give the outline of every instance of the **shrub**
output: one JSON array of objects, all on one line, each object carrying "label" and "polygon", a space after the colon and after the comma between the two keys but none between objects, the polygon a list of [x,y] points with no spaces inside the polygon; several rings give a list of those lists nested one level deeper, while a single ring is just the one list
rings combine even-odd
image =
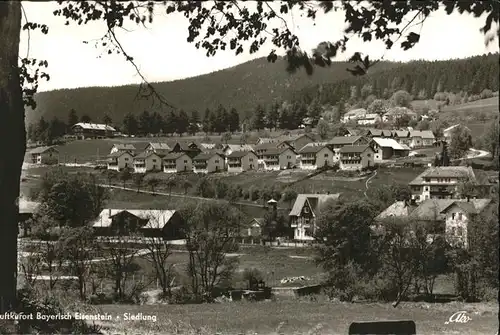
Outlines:
[{"label": "shrub", "polygon": [[493,92],[489,89],[484,89],[480,94],[480,98],[483,99],[485,99],[493,97]]},{"label": "shrub", "polygon": [[64,315],[68,315],[68,318],[62,319],[57,319],[41,320],[35,317],[32,319],[20,319],[18,325],[19,329],[18,333],[42,333],[53,334],[57,333],[88,334],[102,334],[98,325],[88,325],[85,321],[76,319],[70,314],[66,314],[72,311],[65,310],[59,300],[53,296],[45,296],[41,297],[36,295],[34,291],[30,290],[21,290],[19,293],[19,305],[16,312],[21,313],[35,315],[39,314],[47,316]]}]

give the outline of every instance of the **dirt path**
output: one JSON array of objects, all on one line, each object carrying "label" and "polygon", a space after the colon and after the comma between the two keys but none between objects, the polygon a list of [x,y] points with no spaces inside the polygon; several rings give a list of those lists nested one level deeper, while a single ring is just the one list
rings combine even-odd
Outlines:
[{"label": "dirt path", "polygon": [[375,170],[372,176],[371,176],[367,179],[365,183],[366,191],[365,190],[364,195],[367,199],[367,194],[366,192],[369,188],[369,184],[372,179],[377,175],[377,170]]}]

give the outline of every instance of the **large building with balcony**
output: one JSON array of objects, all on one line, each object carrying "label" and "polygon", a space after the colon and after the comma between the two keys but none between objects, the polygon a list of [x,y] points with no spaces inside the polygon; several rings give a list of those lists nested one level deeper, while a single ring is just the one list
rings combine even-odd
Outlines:
[{"label": "large building with balcony", "polygon": [[109,170],[121,171],[122,170],[126,168],[133,169],[134,169],[134,157],[130,152],[126,151],[116,151],[108,155],[107,168]]},{"label": "large building with balcony", "polygon": [[310,143],[299,150],[298,154],[300,155],[300,161],[299,165],[301,169],[309,170],[313,170],[323,168],[329,166],[333,166],[334,162],[334,152],[328,147],[324,144],[320,143]]},{"label": "large building with balcony", "polygon": [[251,170],[257,170],[258,166],[258,156],[252,151],[235,151],[227,156],[227,171],[237,173],[243,172]]},{"label": "large building with balcony", "polygon": [[356,146],[346,146],[340,149],[340,161],[339,168],[342,170],[361,170],[370,167],[374,167],[374,150],[368,145],[358,145]]},{"label": "large building with balcony", "polygon": [[489,184],[478,177],[472,167],[462,166],[447,166],[445,167],[433,167],[426,170],[409,183],[412,193],[412,199],[418,202],[429,199],[452,199],[457,197],[459,183],[469,182],[476,186],[477,190],[483,192],[483,188],[488,188]]}]

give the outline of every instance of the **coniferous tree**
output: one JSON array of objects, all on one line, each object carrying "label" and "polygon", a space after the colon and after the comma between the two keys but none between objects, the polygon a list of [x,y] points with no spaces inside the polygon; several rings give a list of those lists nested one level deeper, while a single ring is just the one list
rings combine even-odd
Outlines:
[{"label": "coniferous tree", "polygon": [[40,141],[44,143],[48,143],[48,135],[49,123],[45,120],[46,119],[42,116],[39,120],[35,128],[35,139],[36,141]]},{"label": "coniferous tree", "polygon": [[130,113],[126,115],[125,116],[123,120],[123,129],[124,133],[130,136],[134,136],[138,134],[139,130],[139,121],[138,123],[136,116],[131,113]]},{"label": "coniferous tree", "polygon": [[80,122],[85,123],[91,123],[92,121],[91,117],[86,114],[85,114],[81,116],[80,121]]},{"label": "coniferous tree", "polygon": [[49,145],[53,144],[56,139],[61,137],[64,135],[66,128],[66,124],[60,120],[56,117],[55,117],[49,122],[48,127],[46,133],[46,137],[44,142]]},{"label": "coniferous tree", "polygon": [[140,115],[139,120],[140,130],[141,134],[146,135],[151,133],[151,113],[150,115],[149,111],[146,110]]},{"label": "coniferous tree", "polygon": [[164,126],[164,121],[163,116],[159,113],[155,111],[151,116],[151,133],[155,134],[159,134],[163,132]]},{"label": "coniferous tree", "polygon": [[189,118],[185,111],[184,110],[180,110],[177,121],[176,132],[181,136],[188,130],[189,126]]},{"label": "coniferous tree", "polygon": [[237,110],[233,107],[230,112],[229,115],[229,130],[231,133],[234,132],[238,131],[240,127],[240,120],[239,115]]},{"label": "coniferous tree", "polygon": [[280,103],[276,101],[271,104],[270,108],[267,109],[267,113],[265,119],[266,119],[267,127],[271,129],[273,129],[277,128],[279,119]]},{"label": "coniferous tree", "polygon": [[321,116],[322,112],[322,108],[320,103],[318,99],[316,98],[315,98],[308,107],[308,117],[310,117],[311,118],[313,123],[311,124],[314,126],[317,124]]},{"label": "coniferous tree", "polygon": [[260,104],[256,107],[252,122],[252,128],[257,130],[261,130],[265,128],[265,111],[263,107]]},{"label": "coniferous tree", "polygon": [[102,120],[103,124],[108,125],[112,124],[112,120],[110,116],[107,114],[104,115]]},{"label": "coniferous tree", "polygon": [[221,105],[220,104],[216,111],[215,118],[214,131],[220,134],[226,131],[229,127],[229,123],[228,125],[229,120],[229,116],[227,111],[225,107]]},{"label": "coniferous tree", "polygon": [[208,134],[208,133],[212,131],[211,116],[212,113],[211,112],[209,108],[206,108],[205,113],[204,111],[204,116],[202,124],[203,124],[203,131]]},{"label": "coniferous tree", "polygon": [[193,110],[191,113],[191,115],[189,121],[189,128],[188,130],[191,135],[195,135],[198,130],[199,132],[199,128],[198,125],[200,121],[199,114],[197,110]]},{"label": "coniferous tree", "polygon": [[171,135],[177,131],[178,116],[175,112],[175,111],[172,110],[166,114],[164,126],[164,133],[170,135]]},{"label": "coniferous tree", "polygon": [[75,109],[71,109],[69,112],[68,117],[68,126],[70,127],[77,123],[78,123],[78,117],[76,112]]}]

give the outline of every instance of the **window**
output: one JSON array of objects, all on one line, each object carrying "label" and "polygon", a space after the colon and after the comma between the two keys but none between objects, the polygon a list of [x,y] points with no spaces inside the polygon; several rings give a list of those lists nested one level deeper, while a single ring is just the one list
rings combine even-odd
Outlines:
[{"label": "window", "polygon": [[215,160],[215,164],[219,164],[219,160]]},{"label": "window", "polygon": [[462,213],[458,213],[458,220],[462,220]]},{"label": "window", "polygon": [[424,191],[428,191],[429,188],[426,186],[425,188],[424,186]]},{"label": "window", "polygon": [[304,207],[303,211],[305,212],[303,213],[309,213],[309,208],[308,207]]},{"label": "window", "polygon": [[184,164],[187,164],[187,160],[184,160]]},{"label": "window", "polygon": [[371,154],[369,153],[368,152],[367,157],[371,157]]},{"label": "window", "polygon": [[126,158],[123,160],[128,161],[129,161],[129,158]]},{"label": "window", "polygon": [[153,159],[152,162],[155,163],[158,161],[155,159]]},{"label": "window", "polygon": [[328,153],[325,153],[324,156],[326,158],[328,158]]},{"label": "window", "polygon": [[455,218],[456,213],[452,213],[452,216],[451,217],[453,221]]},{"label": "window", "polygon": [[456,227],[452,227],[451,229],[451,233],[452,235],[456,235]]},{"label": "window", "polygon": [[289,155],[287,155],[287,159],[291,159],[291,156]]},{"label": "window", "polygon": [[253,162],[253,158],[250,158],[249,161],[252,162]]},{"label": "window", "polygon": [[456,235],[461,236],[463,236],[463,228],[461,227],[457,227]]}]

